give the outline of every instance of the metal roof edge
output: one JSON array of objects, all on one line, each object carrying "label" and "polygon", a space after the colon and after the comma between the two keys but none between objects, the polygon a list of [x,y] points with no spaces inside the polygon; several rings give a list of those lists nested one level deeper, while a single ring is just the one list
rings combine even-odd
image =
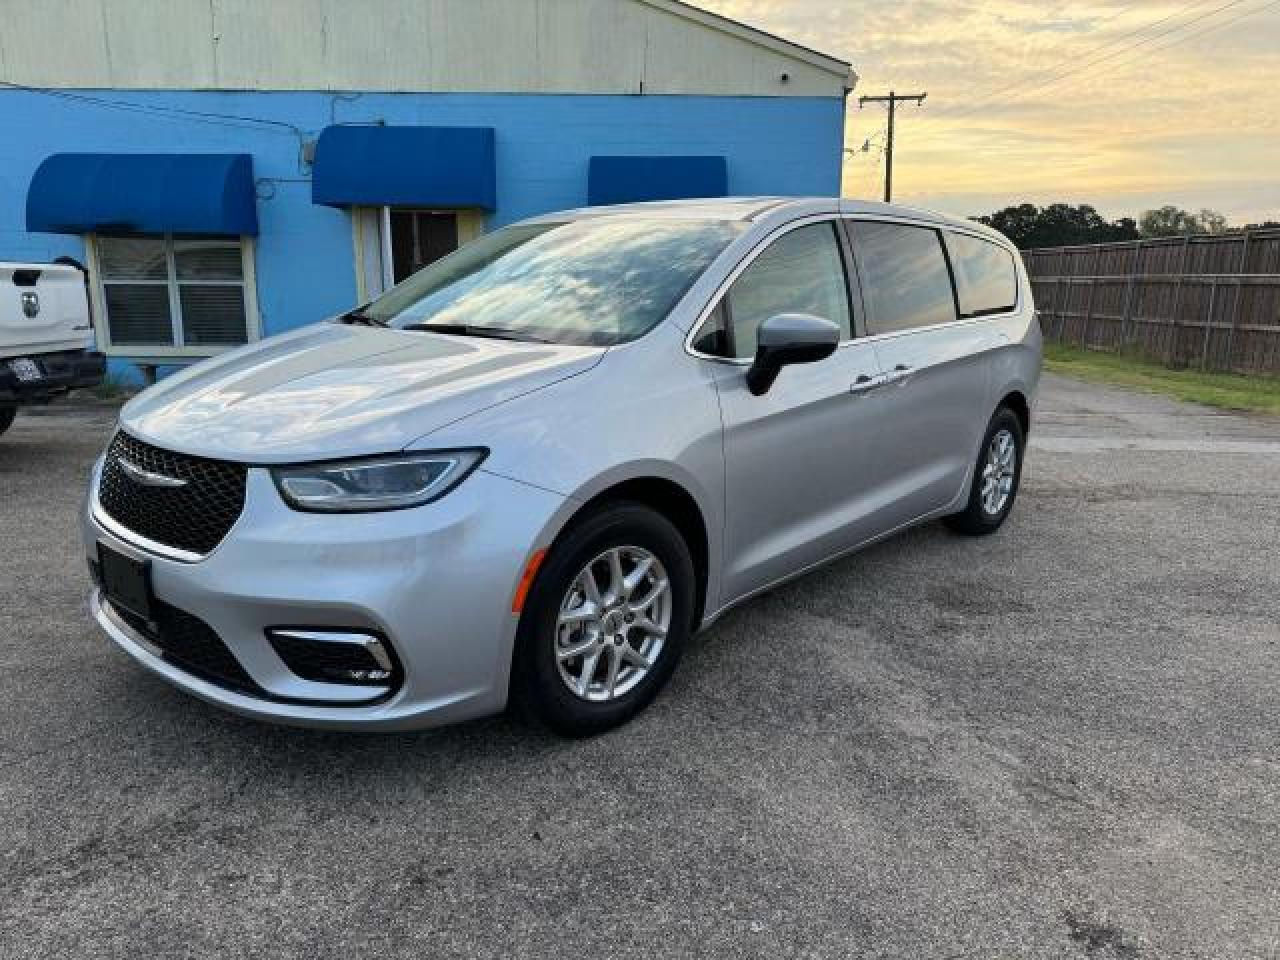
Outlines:
[{"label": "metal roof edge", "polygon": [[804,62],[842,78],[848,90],[852,90],[859,78],[849,62],[722,15],[701,8],[680,0],[638,0],[638,2],[755,44]]}]

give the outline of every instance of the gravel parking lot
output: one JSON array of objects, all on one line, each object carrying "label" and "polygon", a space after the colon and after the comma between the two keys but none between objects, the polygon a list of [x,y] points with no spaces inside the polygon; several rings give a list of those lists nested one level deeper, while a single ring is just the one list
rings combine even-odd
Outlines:
[{"label": "gravel parking lot", "polygon": [[1021,501],[1001,534],[973,542],[930,524],[747,604],[695,642],[670,689],[630,727],[589,742],[564,742],[501,718],[410,736],[333,735],[269,727],[225,715],[141,673],[89,624],[76,514],[88,466],[109,433],[113,412],[55,408],[22,417],[0,443],[0,931],[0,957],[28,957],[572,957],[1280,957],[1280,424],[1047,377]]}]

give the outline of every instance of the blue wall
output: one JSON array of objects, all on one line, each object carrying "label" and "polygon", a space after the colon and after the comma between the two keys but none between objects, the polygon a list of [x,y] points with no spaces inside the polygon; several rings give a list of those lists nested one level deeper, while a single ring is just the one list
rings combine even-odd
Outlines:
[{"label": "blue wall", "polygon": [[256,250],[257,295],[264,334],[277,333],[351,307],[356,297],[352,228],[348,212],[311,203],[310,168],[302,161],[302,145],[332,123],[370,123],[487,126],[496,128],[497,210],[487,221],[490,228],[545,211],[587,205],[587,164],[592,155],[661,154],[727,156],[729,193],[741,195],[835,195],[839,193],[844,104],[840,98],[791,98],[434,94],[344,94],[268,92],[150,92],[78,91],[56,96],[0,89],[0,260],[46,261],[63,254],[84,258],[80,237],[25,232],[25,199],[33,171],[48,154],[59,152],[247,152],[253,156],[260,230]]}]

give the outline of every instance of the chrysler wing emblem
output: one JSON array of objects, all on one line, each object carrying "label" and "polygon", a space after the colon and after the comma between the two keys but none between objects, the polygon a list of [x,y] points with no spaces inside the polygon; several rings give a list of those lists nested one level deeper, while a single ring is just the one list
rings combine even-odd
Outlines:
[{"label": "chrysler wing emblem", "polygon": [[28,318],[32,319],[38,316],[40,309],[40,303],[38,293],[28,291],[21,294],[21,302],[23,314]]},{"label": "chrysler wing emblem", "polygon": [[118,458],[116,462],[122,471],[132,479],[140,484],[153,487],[174,488],[184,487],[189,482],[185,479],[178,478],[150,471],[124,458]]}]

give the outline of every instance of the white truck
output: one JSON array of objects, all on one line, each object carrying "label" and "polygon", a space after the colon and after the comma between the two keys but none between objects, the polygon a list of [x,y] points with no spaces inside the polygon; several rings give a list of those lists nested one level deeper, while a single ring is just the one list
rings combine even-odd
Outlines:
[{"label": "white truck", "polygon": [[105,356],[95,351],[92,321],[83,270],[70,263],[21,263],[0,261],[0,434],[12,424],[19,405],[45,402],[76,387],[92,386],[101,383],[105,372]]}]

